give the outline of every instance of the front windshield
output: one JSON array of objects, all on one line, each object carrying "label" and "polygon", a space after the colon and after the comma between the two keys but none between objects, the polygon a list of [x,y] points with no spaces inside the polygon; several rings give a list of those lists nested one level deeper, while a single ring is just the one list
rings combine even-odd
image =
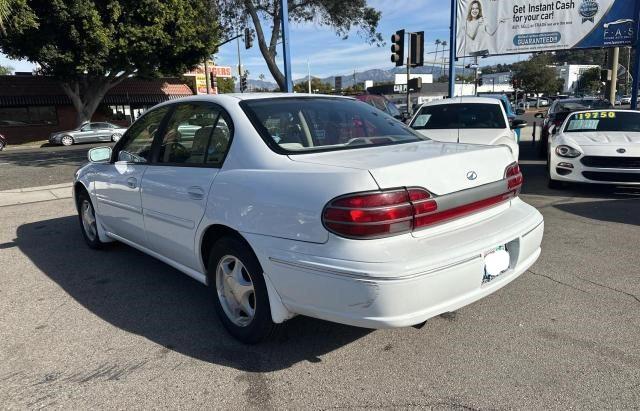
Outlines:
[{"label": "front windshield", "polygon": [[241,106],[270,147],[289,153],[345,149],[414,142],[427,139],[392,117],[368,104],[355,100],[340,98],[299,98],[281,98],[246,100],[242,102]]},{"label": "front windshield", "polygon": [[592,112],[574,113],[569,118],[566,124],[564,133],[576,132],[640,132],[640,112],[603,111],[596,111]]}]

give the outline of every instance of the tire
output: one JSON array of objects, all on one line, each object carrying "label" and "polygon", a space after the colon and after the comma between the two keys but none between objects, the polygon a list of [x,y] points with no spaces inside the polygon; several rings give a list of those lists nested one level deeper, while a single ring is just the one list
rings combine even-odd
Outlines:
[{"label": "tire", "polygon": [[61,138],[61,144],[65,146],[70,146],[74,144],[74,141],[72,137],[68,135],[66,135]]},{"label": "tire", "polygon": [[270,308],[268,294],[263,275],[263,271],[257,258],[249,246],[239,238],[231,237],[224,237],[216,242],[211,249],[209,258],[208,269],[209,284],[213,291],[215,309],[224,327],[233,337],[246,344],[256,344],[272,336],[279,326],[273,323]]},{"label": "tire", "polygon": [[2,141],[0,141],[0,151],[3,151],[6,145],[7,144]]},{"label": "tire", "polygon": [[[83,190],[78,194],[77,199],[79,222],[83,237],[88,246],[93,249],[102,249],[105,244],[99,238],[97,228],[97,223],[95,217],[95,210],[87,192]],[[85,213],[90,213],[91,218]]]},{"label": "tire", "polygon": [[122,136],[122,134],[118,133],[114,133],[111,137],[111,141],[113,142],[117,142]]}]

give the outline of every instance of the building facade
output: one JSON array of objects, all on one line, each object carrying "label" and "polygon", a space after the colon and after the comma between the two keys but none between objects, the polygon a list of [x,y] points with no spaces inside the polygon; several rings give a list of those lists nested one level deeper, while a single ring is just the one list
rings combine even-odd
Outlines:
[{"label": "building facade", "polygon": [[[51,133],[71,129],[77,126],[77,117],[76,112],[69,98],[55,79],[43,76],[27,75],[23,76],[0,76],[0,133],[8,139],[9,144],[18,144],[30,141],[46,140]],[[127,127],[145,110],[159,103],[181,97],[193,95],[193,90],[180,79],[172,78],[163,78],[148,80],[129,78],[108,91],[93,117],[92,121],[107,121]]]}]

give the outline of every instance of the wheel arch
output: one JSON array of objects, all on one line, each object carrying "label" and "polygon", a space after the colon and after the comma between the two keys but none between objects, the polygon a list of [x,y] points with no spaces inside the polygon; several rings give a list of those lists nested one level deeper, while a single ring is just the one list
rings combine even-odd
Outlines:
[{"label": "wheel arch", "polygon": [[78,196],[80,192],[84,192],[91,197],[89,191],[85,185],[80,181],[76,181],[73,187],[73,193],[74,203],[76,207],[76,210],[79,211]]},{"label": "wheel arch", "polygon": [[[200,242],[200,257],[205,270],[207,285],[211,285],[211,280],[209,276],[208,264],[209,252],[215,242],[224,237],[233,237],[245,243],[254,254],[259,261],[260,259],[251,245],[240,232],[228,226],[221,224],[212,224],[205,229]],[[284,305],[280,296],[270,279],[267,273],[262,272],[266,284],[269,297],[269,302],[272,320],[276,323],[281,323],[294,316]]]}]

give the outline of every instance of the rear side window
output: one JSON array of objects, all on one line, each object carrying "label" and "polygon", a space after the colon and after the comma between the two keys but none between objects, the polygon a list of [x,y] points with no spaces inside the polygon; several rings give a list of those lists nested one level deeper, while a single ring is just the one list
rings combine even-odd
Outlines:
[{"label": "rear side window", "polygon": [[201,103],[186,103],[177,105],[172,113],[160,142],[158,162],[167,164],[204,165],[217,166],[221,164],[228,149],[231,136],[231,132],[228,121],[224,119],[221,109],[214,105]]},{"label": "rear side window", "polygon": [[267,144],[276,151],[290,153],[347,149],[421,141],[428,139],[416,133],[402,123],[385,113],[364,102],[341,98],[313,98],[309,97],[299,98],[286,98],[260,99],[242,101],[241,106]]},{"label": "rear side window", "polygon": [[500,105],[496,104],[470,103],[454,103],[429,106],[424,106],[411,124],[412,129],[502,129],[506,128],[504,117]]}]

